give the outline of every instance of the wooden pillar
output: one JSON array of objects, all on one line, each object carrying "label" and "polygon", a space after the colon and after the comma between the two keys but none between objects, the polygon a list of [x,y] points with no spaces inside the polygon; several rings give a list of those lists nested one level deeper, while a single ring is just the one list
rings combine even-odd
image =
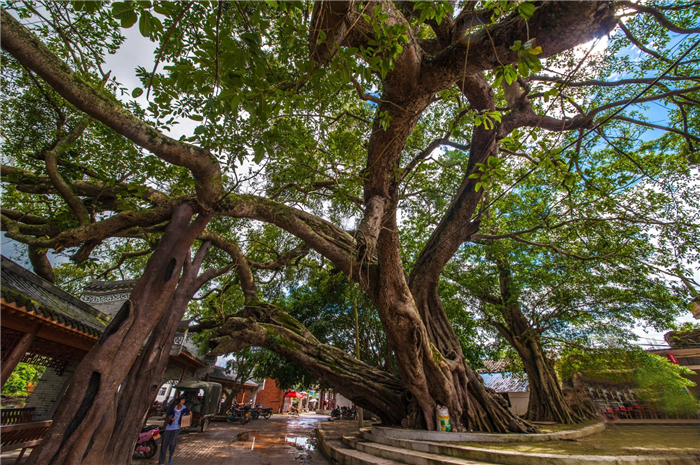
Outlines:
[{"label": "wooden pillar", "polygon": [[38,323],[31,332],[25,333],[16,346],[12,350],[10,354],[2,364],[1,373],[1,387],[3,387],[11,374],[12,373],[35,339],[41,327]]}]

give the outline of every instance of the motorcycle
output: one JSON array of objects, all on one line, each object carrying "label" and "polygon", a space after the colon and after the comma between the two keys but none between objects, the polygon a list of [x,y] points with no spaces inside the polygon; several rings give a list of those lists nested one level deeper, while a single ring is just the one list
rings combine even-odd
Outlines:
[{"label": "motorcycle", "polygon": [[269,408],[258,407],[257,410],[258,411],[258,415],[265,419],[269,419],[272,415],[273,414],[272,410],[273,410],[271,407]]},{"label": "motorcycle", "polygon": [[357,411],[356,407],[349,408],[345,406],[341,407],[335,407],[331,412],[331,420],[353,420],[357,418]]},{"label": "motorcycle", "polygon": [[357,419],[357,410],[355,406],[354,406],[350,408],[343,407],[342,411],[341,412],[342,419],[349,420],[353,420]]},{"label": "motorcycle", "polygon": [[226,418],[227,422],[231,423],[237,421],[242,425],[247,423],[251,420],[252,416],[251,415],[251,411],[250,407],[246,406],[241,408],[237,407],[231,409],[229,417]]},{"label": "motorcycle", "polygon": [[160,438],[160,428],[157,426],[151,425],[149,426],[144,426],[141,431],[137,440],[133,456],[135,458],[140,458],[149,459],[155,456],[158,447],[156,441],[156,440]]},{"label": "motorcycle", "polygon": [[255,407],[251,409],[251,418],[253,419],[257,419],[261,417],[265,419],[269,419],[272,415],[272,408],[264,408],[260,405],[256,405]]},{"label": "motorcycle", "polygon": [[340,420],[341,418],[341,411],[340,407],[336,407],[332,409],[331,414],[331,420]]}]

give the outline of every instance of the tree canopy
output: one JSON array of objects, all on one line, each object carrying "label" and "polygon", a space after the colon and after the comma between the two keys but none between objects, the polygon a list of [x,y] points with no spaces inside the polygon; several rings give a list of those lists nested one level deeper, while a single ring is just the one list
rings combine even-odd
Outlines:
[{"label": "tree canopy", "polygon": [[[483,387],[468,360],[465,339],[475,336],[473,321],[456,307],[480,298],[482,315],[500,322],[489,309],[495,295],[494,260],[508,260],[529,318],[549,337],[590,334],[612,319],[630,325],[641,319],[665,327],[694,292],[699,255],[697,173],[700,120],[698,116],[700,47],[697,2],[510,2],[489,0],[476,2],[164,2],[4,2],[2,14],[3,82],[3,230],[8,238],[26,244],[35,271],[47,279],[65,281],[90,276],[138,276],[174,212],[183,204],[211,219],[196,239],[213,245],[203,262],[218,271],[192,306],[213,353],[226,353],[249,346],[262,346],[286,358],[392,423],[435,429],[435,406],[446,405],[457,430],[528,431],[532,426],[514,417]],[[133,70],[141,86],[126,89],[105,59],[124,45],[124,30],[132,27],[155,46],[152,67]],[[320,334],[320,324],[341,325],[353,305],[367,311],[366,329],[379,333],[365,346],[369,364],[355,361],[342,333]],[[73,263],[53,271],[46,252],[68,255]],[[351,288],[359,304],[339,297]],[[172,137],[186,123],[186,135]]]}]

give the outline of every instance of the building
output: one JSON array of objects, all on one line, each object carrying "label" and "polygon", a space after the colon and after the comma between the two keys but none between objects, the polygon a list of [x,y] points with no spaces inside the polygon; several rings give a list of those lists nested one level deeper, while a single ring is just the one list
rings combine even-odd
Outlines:
[{"label": "building", "polygon": [[[19,362],[48,367],[28,398],[25,408],[31,410],[32,421],[48,420],[52,418],[70,383],[73,374],[79,363],[94,345],[115,313],[129,296],[135,280],[115,282],[94,282],[87,286],[82,301],[3,256],[1,265],[2,281],[1,291],[0,350],[2,361],[2,382],[3,386]],[[196,357],[196,349],[185,330],[176,336],[163,381],[174,383],[188,379],[200,379],[213,369],[213,358]]]},{"label": "building", "polygon": [[274,413],[282,413],[284,391],[280,389],[278,383],[270,378],[266,378],[261,384],[257,393],[255,402],[265,408],[272,408]]},{"label": "building", "polygon": [[696,397],[700,397],[700,329],[688,331],[672,331],[665,334],[664,339],[670,347],[667,349],[654,349],[648,350],[648,352],[668,358],[673,363],[687,368],[694,371],[695,375],[683,375],[687,378],[697,384],[694,387],[690,388]]},{"label": "building", "polygon": [[517,374],[507,371],[505,360],[496,361],[492,360],[482,360],[486,368],[477,370],[479,374],[482,378],[487,389],[492,389],[507,400],[510,411],[517,415],[526,415],[529,401],[528,381],[525,374]]},{"label": "building", "polygon": [[1,269],[0,328],[1,332],[2,380],[3,386],[20,361],[48,368],[28,398],[25,407],[32,409],[32,421],[51,419],[70,382],[74,371],[102,333],[110,318],[105,314],[25,269],[2,255]]}]

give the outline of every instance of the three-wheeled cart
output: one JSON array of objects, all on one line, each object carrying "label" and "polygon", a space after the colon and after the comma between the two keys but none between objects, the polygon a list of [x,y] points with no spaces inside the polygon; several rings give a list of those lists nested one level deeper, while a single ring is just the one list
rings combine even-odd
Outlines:
[{"label": "three-wheeled cart", "polygon": [[198,381],[187,381],[181,383],[176,386],[176,390],[175,399],[185,397],[185,405],[192,411],[192,420],[190,428],[200,427],[202,432],[206,431],[215,414],[217,413],[222,393],[222,385],[214,382]]}]

